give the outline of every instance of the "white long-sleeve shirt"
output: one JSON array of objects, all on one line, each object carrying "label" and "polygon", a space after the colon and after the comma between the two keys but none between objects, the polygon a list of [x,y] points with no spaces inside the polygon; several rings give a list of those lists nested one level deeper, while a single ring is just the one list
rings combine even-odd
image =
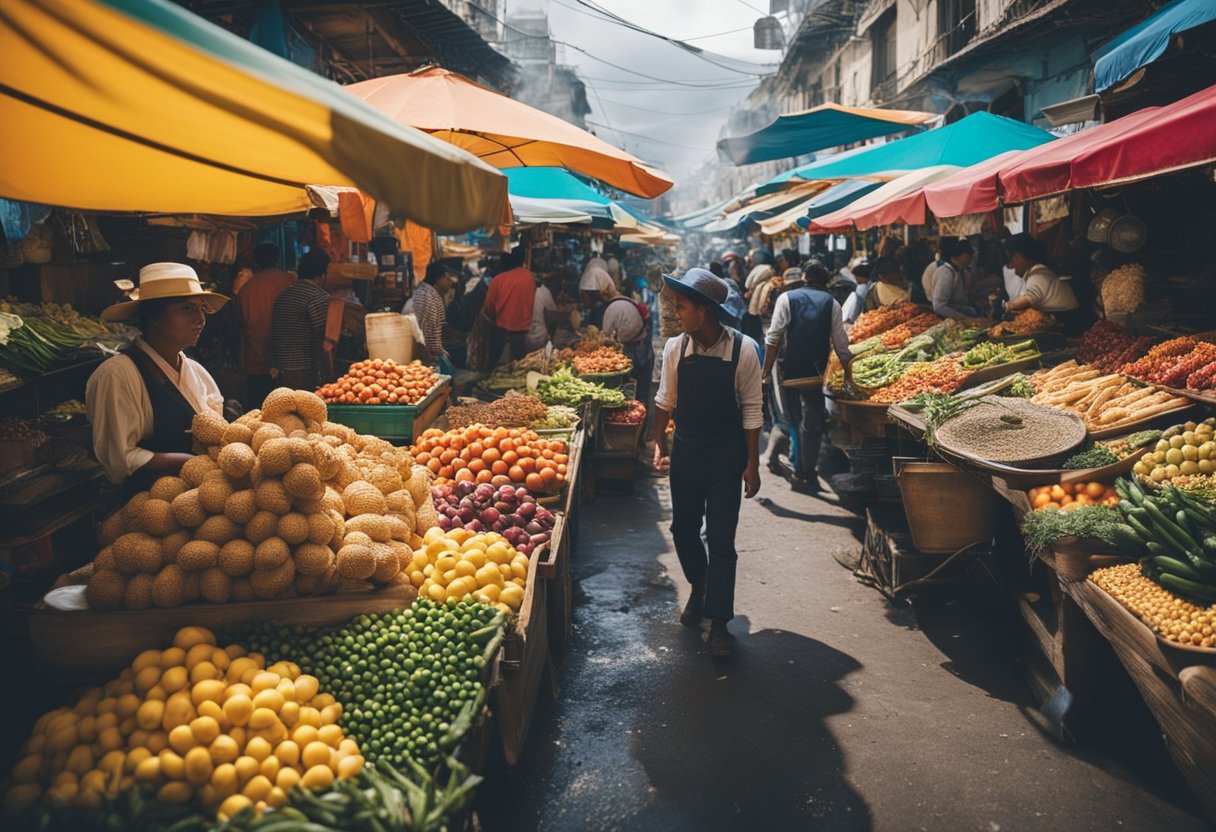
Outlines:
[{"label": "white long-sleeve shirt", "polygon": [[[133,360],[124,354],[106,359],[93,373],[86,384],[86,409],[91,424],[95,454],[111,482],[118,484],[152,459],[153,452],[138,445],[153,436],[154,414],[144,381]],[[223,397],[215,381],[201,364],[183,355],[180,374],[140,337],[133,344],[148,355],[180,391],[197,412],[208,410],[222,414]]]},{"label": "white long-sleeve shirt", "polygon": [[[724,330],[718,341],[707,349],[702,349],[692,337],[677,336],[669,339],[664,346],[658,390],[655,397],[655,406],[668,412],[674,412],[677,406],[678,378],[678,364],[686,355],[699,355],[717,358],[728,362],[731,358],[734,345],[734,337],[729,330]],[[741,410],[744,430],[759,429],[763,423],[762,407],[763,395],[759,351],[755,341],[745,335],[739,334],[742,340],[735,376],[736,399]],[[688,346],[681,353],[681,347],[686,341]]]},{"label": "white long-sleeve shirt", "polygon": [[[773,318],[765,337],[766,347],[775,348],[780,346],[790,325],[791,317],[789,298],[790,292],[785,292],[778,297],[775,303]],[[842,306],[833,298],[831,318],[831,345],[842,363],[847,365],[852,357],[848,335],[844,327]]]}]

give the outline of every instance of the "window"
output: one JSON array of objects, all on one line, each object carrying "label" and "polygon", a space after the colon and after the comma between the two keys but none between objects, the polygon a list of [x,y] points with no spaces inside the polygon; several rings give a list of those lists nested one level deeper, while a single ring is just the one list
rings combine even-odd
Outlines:
[{"label": "window", "polygon": [[938,0],[938,6],[940,41],[944,50],[943,58],[955,54],[974,38],[976,31],[976,0]]},{"label": "window", "polygon": [[897,68],[896,57],[896,26],[897,6],[892,6],[883,13],[871,27],[871,51],[872,57],[871,90],[875,89],[894,76]]}]

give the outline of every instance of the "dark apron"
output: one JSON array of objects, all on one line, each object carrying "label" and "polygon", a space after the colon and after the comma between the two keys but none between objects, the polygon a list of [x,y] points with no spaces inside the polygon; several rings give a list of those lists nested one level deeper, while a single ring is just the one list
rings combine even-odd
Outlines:
[{"label": "dark apron", "polygon": [[[735,391],[735,377],[743,336],[733,330],[734,343],[731,360],[693,354],[679,360],[675,434],[671,452],[670,474],[673,540],[685,576],[694,586],[702,584],[705,592],[705,615],[712,620],[724,622],[733,618],[736,563],[738,558],[734,543],[741,501],[741,478],[746,465],[747,451],[742,415]],[[683,355],[689,337],[685,335],[678,354]],[[702,523],[705,527],[705,543],[701,538]]]},{"label": "dark apron", "polygon": [[[138,447],[157,453],[193,453],[192,421],[196,411],[180,391],[146,353],[138,347],[133,347],[123,352],[132,360],[140,374],[149,397],[154,417],[153,433],[151,437],[141,442]],[[145,466],[132,473],[123,484],[124,491],[130,496],[148,488],[159,478],[172,472],[147,470]]]},{"label": "dark apron", "polygon": [[[727,362],[715,357],[693,354],[679,360],[675,435],[671,455],[671,467],[710,469],[733,472],[741,476],[746,464],[747,452],[741,412],[735,390],[735,378],[742,342],[741,334],[730,329],[734,342],[731,359]],[[686,349],[689,336],[685,335],[679,349],[681,356]]]}]

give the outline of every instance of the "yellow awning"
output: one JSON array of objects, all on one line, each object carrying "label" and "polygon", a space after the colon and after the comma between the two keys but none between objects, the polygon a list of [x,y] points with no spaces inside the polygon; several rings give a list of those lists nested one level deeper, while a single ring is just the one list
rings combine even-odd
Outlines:
[{"label": "yellow awning", "polygon": [[390,210],[438,230],[459,231],[498,224],[507,206],[507,180],[494,169],[453,146],[396,123],[328,81],[239,38],[164,0],[0,0],[0,197],[88,210],[235,215],[274,215],[308,210],[307,184],[358,186],[389,206]]}]

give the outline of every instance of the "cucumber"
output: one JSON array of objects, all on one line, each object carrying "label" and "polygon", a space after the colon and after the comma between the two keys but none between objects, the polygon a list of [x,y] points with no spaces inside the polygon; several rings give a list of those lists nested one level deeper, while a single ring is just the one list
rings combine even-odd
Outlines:
[{"label": "cucumber", "polygon": [[1192,538],[1197,540],[1198,536],[1195,529],[1192,525],[1189,517],[1184,509],[1179,509],[1175,511],[1174,517],[1176,524]]},{"label": "cucumber", "polygon": [[1145,543],[1155,543],[1157,537],[1147,525],[1138,516],[1128,514],[1126,518],[1127,523]]},{"label": "cucumber", "polygon": [[1129,498],[1136,506],[1141,506],[1145,501],[1145,495],[1138,484],[1134,479],[1127,480],[1127,487]]},{"label": "cucumber", "polygon": [[1209,528],[1215,525],[1208,517],[1192,507],[1188,505],[1183,510],[1185,514],[1189,519],[1197,533],[1201,533],[1201,530]]},{"label": "cucumber", "polygon": [[1189,580],[1167,572],[1159,574],[1158,579],[1162,586],[1183,595],[1206,602],[1216,601],[1216,585]]},{"label": "cucumber", "polygon": [[1168,555],[1170,551],[1155,540],[1150,540],[1145,543],[1146,550],[1152,555]]},{"label": "cucumber", "polygon": [[1114,487],[1118,496],[1124,501],[1130,500],[1129,493],[1125,481],[1121,478],[1115,481]]},{"label": "cucumber", "polygon": [[1112,528],[1111,533],[1112,538],[1111,542],[1115,544],[1127,554],[1136,555],[1144,554],[1145,548],[1145,543],[1130,525],[1119,525]]},{"label": "cucumber", "polygon": [[1190,580],[1202,583],[1205,579],[1204,575],[1182,561],[1168,556],[1154,556],[1150,561],[1158,572],[1163,574],[1167,573]]},{"label": "cucumber", "polygon": [[1202,541],[1201,541],[1203,548],[1208,555],[1212,556],[1216,556],[1216,535],[1209,535],[1204,537]]},{"label": "cucumber", "polygon": [[1173,545],[1184,551],[1198,551],[1199,546],[1184,529],[1179,528],[1170,518],[1165,515],[1157,505],[1150,500],[1145,500],[1144,506],[1148,512],[1154,527]]}]

